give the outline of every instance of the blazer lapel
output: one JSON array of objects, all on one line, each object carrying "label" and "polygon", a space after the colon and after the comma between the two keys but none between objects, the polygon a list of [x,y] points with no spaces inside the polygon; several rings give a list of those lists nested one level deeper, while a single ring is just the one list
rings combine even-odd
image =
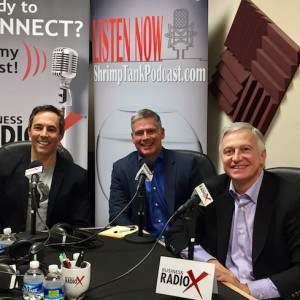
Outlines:
[{"label": "blazer lapel", "polygon": [[[22,208],[24,220],[27,220],[28,201],[29,185],[29,179],[25,178],[25,173],[26,169],[28,169],[30,165],[30,150],[23,155],[24,154],[17,154],[15,155],[15,159],[16,161],[20,161],[20,165],[17,169],[18,174],[17,178],[21,178],[15,183],[21,187],[15,191],[20,191],[20,194],[22,198],[22,200],[20,204]],[[21,224],[23,221],[19,220]],[[25,231],[25,226],[24,229]]]},{"label": "blazer lapel", "polygon": [[257,206],[254,220],[253,237],[252,259],[254,264],[258,258],[263,248],[270,226],[271,218],[273,210],[272,201],[276,196],[277,191],[277,187],[276,182],[275,183],[265,171],[260,191],[258,197]]},{"label": "blazer lapel", "polygon": [[230,236],[232,222],[232,218],[234,211],[234,200],[231,196],[228,191],[228,185],[225,191],[220,196],[216,197],[217,231],[217,256],[222,259],[220,260],[225,264],[227,252],[228,252],[228,248]]},{"label": "blazer lapel", "polygon": [[55,199],[57,199],[57,196],[63,181],[64,176],[67,176],[65,167],[63,161],[59,156],[59,154],[57,154],[57,160],[55,168],[53,174],[52,181],[50,189],[48,206],[47,213],[47,218],[51,215],[54,205]]},{"label": "blazer lapel", "polygon": [[171,152],[168,152],[168,151],[164,149],[163,155],[164,163],[164,167],[165,187],[164,185],[165,193],[164,191],[166,201],[169,209],[169,213],[174,212],[175,208],[175,189],[174,187],[176,184],[177,169],[175,164],[175,160]]}]

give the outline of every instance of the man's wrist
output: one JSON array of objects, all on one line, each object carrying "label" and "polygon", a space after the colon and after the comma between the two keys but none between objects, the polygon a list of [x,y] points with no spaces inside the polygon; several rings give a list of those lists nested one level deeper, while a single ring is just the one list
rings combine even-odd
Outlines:
[{"label": "man's wrist", "polygon": [[245,292],[245,293],[250,294],[250,291],[247,284],[243,284],[239,282],[239,284],[238,288]]}]

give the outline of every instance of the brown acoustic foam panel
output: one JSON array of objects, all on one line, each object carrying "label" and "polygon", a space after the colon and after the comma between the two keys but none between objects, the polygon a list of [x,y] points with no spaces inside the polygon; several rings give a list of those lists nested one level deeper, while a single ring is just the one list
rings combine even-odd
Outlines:
[{"label": "brown acoustic foam panel", "polygon": [[214,81],[212,81],[209,86],[210,91],[214,97],[220,108],[228,115],[232,114],[233,108],[229,103],[222,93],[218,88],[218,87]]},{"label": "brown acoustic foam panel", "polygon": [[236,48],[239,42],[239,41],[242,37],[243,32],[240,30],[240,26],[242,26],[245,19],[245,17],[248,13],[248,5],[247,1],[241,1],[239,6],[238,8],[238,12],[235,17],[232,24],[231,28],[228,34],[224,45],[228,48],[229,48],[232,53],[235,51],[231,48]]},{"label": "brown acoustic foam panel", "polygon": [[263,93],[263,94],[260,101],[255,109],[255,111],[252,116],[249,122],[250,123],[257,128],[264,134],[265,134],[279,106],[270,96],[270,95],[264,92]]},{"label": "brown acoustic foam panel", "polygon": [[[221,55],[221,60],[218,64],[216,73],[212,77],[212,81],[209,87],[211,93],[225,113],[232,116],[233,121],[245,121],[251,123],[264,133],[266,132],[275,114],[300,63],[300,47],[292,40],[267,16],[250,0],[241,0],[239,7],[227,37],[224,44],[227,48]],[[232,100],[228,99],[232,94]]]},{"label": "brown acoustic foam panel", "polygon": [[282,90],[286,90],[290,81],[290,79],[287,74],[283,71],[273,59],[269,56],[267,54],[263,49],[258,49],[257,52],[257,62],[266,70],[268,74],[272,74],[273,76],[273,80],[278,83],[278,84]]},{"label": "brown acoustic foam panel", "polygon": [[225,64],[229,69],[237,80],[242,84],[248,79],[250,73],[245,68],[235,57],[227,48],[222,54],[221,57],[221,62]]},{"label": "brown acoustic foam panel", "polygon": [[251,39],[249,36],[249,41],[251,40],[251,44],[248,44],[248,48],[246,47],[245,47],[240,59],[245,68],[250,71],[251,69],[251,62],[256,56],[256,49],[261,48],[262,44],[261,36],[266,32],[267,24],[269,22],[268,19],[264,18],[265,17],[260,17],[259,21],[256,25],[256,28],[253,29],[253,32],[259,33],[257,34],[251,34]]},{"label": "brown acoustic foam panel", "polygon": [[236,102],[238,97],[237,96],[230,87],[221,75],[220,73],[215,73],[214,78],[213,78],[215,83],[217,84],[218,88],[222,93],[226,99],[228,103],[232,106],[234,106]]},{"label": "brown acoustic foam panel", "polygon": [[276,45],[290,58],[292,64],[295,66],[299,65],[300,58],[299,51],[299,46],[293,41],[278,27],[274,24],[268,24],[268,38],[269,36],[271,40],[273,40]]},{"label": "brown acoustic foam panel", "polygon": [[251,75],[248,80],[247,84],[240,98],[243,101],[239,101],[239,102],[234,113],[233,114],[232,118],[234,122],[249,122],[251,118],[259,100],[262,95],[263,91],[262,87],[255,78]]},{"label": "brown acoustic foam panel", "polygon": [[223,63],[219,63],[217,66],[217,72],[220,73],[221,77],[226,79],[230,84],[230,87],[235,94],[239,94],[243,88],[243,86],[237,79],[228,67]]},{"label": "brown acoustic foam panel", "polygon": [[275,99],[270,98],[270,99],[267,103],[264,109],[263,115],[260,117],[258,125],[255,127],[259,128],[262,133],[265,134],[279,106],[274,100]]},{"label": "brown acoustic foam panel", "polygon": [[220,107],[226,114],[231,115],[233,112],[239,100],[239,97],[243,90],[248,78],[250,73],[244,68],[228,50],[225,50],[221,56],[221,60],[217,67],[218,71],[213,75],[213,80],[209,86],[209,89],[212,94]]},{"label": "brown acoustic foam panel", "polygon": [[268,73],[257,61],[252,61],[252,65],[251,67],[253,76],[257,79],[266,90],[276,101],[276,102],[280,103],[281,100],[284,94],[284,90],[279,86],[277,82],[273,79],[272,74]]},{"label": "brown acoustic foam panel", "polygon": [[[261,47],[261,40],[260,36],[267,34],[267,24],[272,21],[262,14],[262,13],[251,1],[245,0],[240,2],[241,3],[238,11],[232,25],[229,33],[226,39],[224,44],[232,53],[238,61],[240,61],[247,70],[250,70],[251,62],[252,59],[255,59],[256,53],[256,48]],[[257,34],[253,34],[254,31]]]},{"label": "brown acoustic foam panel", "polygon": [[247,81],[247,82],[239,99],[239,101],[233,113],[232,117],[234,121],[241,121],[242,115],[248,104],[248,102],[250,99],[254,89],[255,89],[256,83],[256,81],[250,76]]},{"label": "brown acoustic foam panel", "polygon": [[262,48],[267,54],[269,56],[274,60],[272,61],[276,61],[276,64],[289,76],[287,77],[292,77],[296,70],[295,66],[293,65],[291,61],[279,47],[267,36],[263,36],[262,39]]}]

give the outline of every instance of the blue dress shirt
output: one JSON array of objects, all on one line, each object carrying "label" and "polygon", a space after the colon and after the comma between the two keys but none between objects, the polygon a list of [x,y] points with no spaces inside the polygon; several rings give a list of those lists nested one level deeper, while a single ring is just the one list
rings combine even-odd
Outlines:
[{"label": "blue dress shirt", "polygon": [[[161,150],[159,157],[155,160],[153,170],[153,177],[151,182],[146,180],[145,184],[146,194],[146,220],[147,220],[145,228],[147,231],[157,237],[161,234],[170,216],[170,214],[166,200],[164,196],[164,170],[163,153]],[[161,240],[164,240],[164,236],[162,234]],[[139,154],[139,160],[143,159]],[[167,226],[166,230],[170,228]]]}]

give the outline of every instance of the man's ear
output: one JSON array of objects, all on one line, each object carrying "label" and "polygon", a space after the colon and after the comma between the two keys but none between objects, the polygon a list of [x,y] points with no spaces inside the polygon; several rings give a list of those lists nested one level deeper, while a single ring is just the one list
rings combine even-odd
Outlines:
[{"label": "man's ear", "polygon": [[27,132],[29,137],[31,138],[31,131],[29,127],[28,126]]},{"label": "man's ear", "polygon": [[165,137],[165,129],[163,128],[161,128],[161,139],[164,139]]},{"label": "man's ear", "polygon": [[65,133],[64,131],[61,135],[60,133],[59,142],[63,139]]},{"label": "man's ear", "polygon": [[134,141],[134,135],[135,134],[131,133],[131,137],[133,144],[135,144]]}]

